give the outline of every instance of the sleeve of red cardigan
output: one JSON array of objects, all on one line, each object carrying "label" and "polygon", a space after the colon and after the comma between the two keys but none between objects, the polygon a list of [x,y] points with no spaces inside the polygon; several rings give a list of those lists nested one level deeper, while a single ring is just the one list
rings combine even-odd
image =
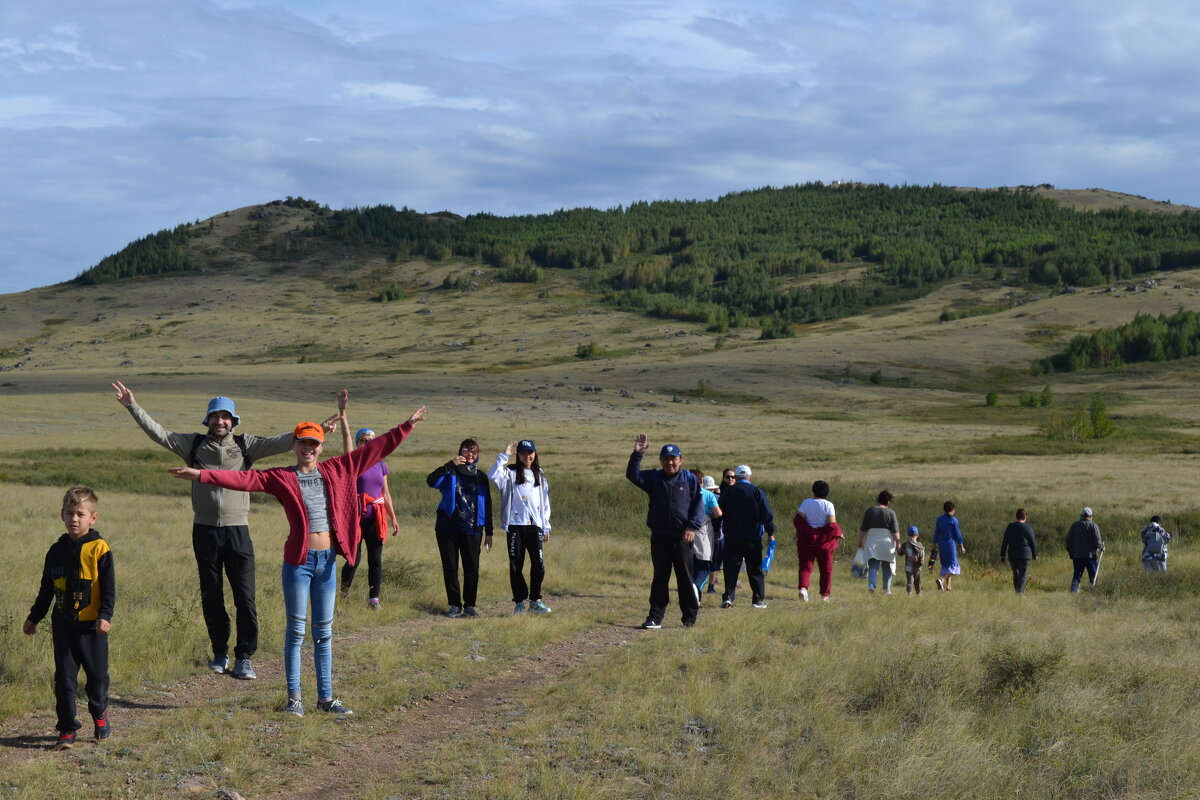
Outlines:
[{"label": "sleeve of red cardigan", "polygon": [[200,470],[200,482],[217,486],[223,488],[242,491],[265,492],[269,484],[268,470]]},{"label": "sleeve of red cardigan", "polygon": [[390,430],[382,436],[378,436],[349,453],[339,456],[335,460],[344,460],[350,472],[356,476],[365,471],[388,455],[411,433],[413,425],[407,421]]}]

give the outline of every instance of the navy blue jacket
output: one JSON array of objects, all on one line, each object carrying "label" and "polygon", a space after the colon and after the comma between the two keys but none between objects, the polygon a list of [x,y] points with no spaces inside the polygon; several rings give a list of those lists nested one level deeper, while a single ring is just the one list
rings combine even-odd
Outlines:
[{"label": "navy blue jacket", "polygon": [[628,462],[626,476],[629,481],[647,493],[649,499],[646,523],[652,535],[678,539],[682,537],[684,529],[699,531],[703,526],[705,518],[699,481],[689,471],[682,469],[675,476],[668,478],[664,476],[661,469],[639,470],[643,455],[634,450]]},{"label": "navy blue jacket", "polygon": [[427,485],[441,492],[442,497],[437,509],[435,531],[441,533],[462,533],[469,535],[493,535],[492,505],[488,479],[485,472],[477,469],[472,477],[465,478],[460,475],[451,461],[431,472],[427,478]]},{"label": "navy blue jacket", "polygon": [[772,508],[762,489],[745,479],[738,479],[735,485],[723,488],[719,497],[719,505],[723,513],[722,520],[722,531],[726,537],[738,539],[760,539],[764,529],[769,535],[774,535],[775,531]]}]

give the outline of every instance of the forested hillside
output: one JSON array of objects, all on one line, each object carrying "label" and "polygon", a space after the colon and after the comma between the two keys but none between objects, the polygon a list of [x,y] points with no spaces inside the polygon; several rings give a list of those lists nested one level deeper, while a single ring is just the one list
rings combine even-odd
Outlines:
[{"label": "forested hillside", "polygon": [[[815,184],[732,193],[717,200],[641,202],[607,210],[577,209],[523,216],[428,214],[385,206],[329,211],[308,200],[290,197],[285,204],[314,211],[313,222],[295,235],[306,242],[294,252],[310,253],[328,243],[375,249],[394,259],[469,260],[493,266],[499,279],[537,281],[543,269],[584,270],[607,301],[626,309],[706,323],[713,330],[759,324],[767,337],[791,335],[791,325],[841,317],[925,294],[946,281],[983,273],[1017,284],[1089,286],[1153,271],[1200,266],[1200,212],[1166,215],[1120,209],[1090,213],[1071,210],[1026,190],[961,191],[953,188]],[[179,259],[180,228],[143,239],[79,277],[79,281],[101,281],[154,271],[189,270],[195,263]],[[846,277],[816,280],[805,276],[846,271]]]}]

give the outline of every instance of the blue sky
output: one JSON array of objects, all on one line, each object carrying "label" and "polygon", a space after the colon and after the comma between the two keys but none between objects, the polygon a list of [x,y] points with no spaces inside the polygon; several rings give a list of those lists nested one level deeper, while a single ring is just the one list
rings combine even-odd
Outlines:
[{"label": "blue sky", "polygon": [[0,26],[0,294],[66,280],[142,235],[230,209],[294,195],[339,207],[386,203],[428,211],[523,213],[586,205],[605,208],[638,200],[717,197],[729,191],[818,180],[983,186],[1048,183],[1064,188],[1104,188],[1200,206],[1200,58],[1200,6],[1185,0],[1010,0],[811,0],[807,2],[463,0],[439,3],[201,0],[59,0],[49,3],[5,2]]}]

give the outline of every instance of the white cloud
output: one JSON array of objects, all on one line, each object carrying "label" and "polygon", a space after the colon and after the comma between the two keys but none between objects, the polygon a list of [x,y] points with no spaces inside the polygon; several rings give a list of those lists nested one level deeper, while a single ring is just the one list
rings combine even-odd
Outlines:
[{"label": "white cloud", "polygon": [[482,111],[497,107],[491,101],[481,98],[457,98],[443,97],[428,87],[404,83],[392,82],[369,83],[349,82],[345,86],[351,97],[361,97],[385,100],[399,107],[430,107]]}]

